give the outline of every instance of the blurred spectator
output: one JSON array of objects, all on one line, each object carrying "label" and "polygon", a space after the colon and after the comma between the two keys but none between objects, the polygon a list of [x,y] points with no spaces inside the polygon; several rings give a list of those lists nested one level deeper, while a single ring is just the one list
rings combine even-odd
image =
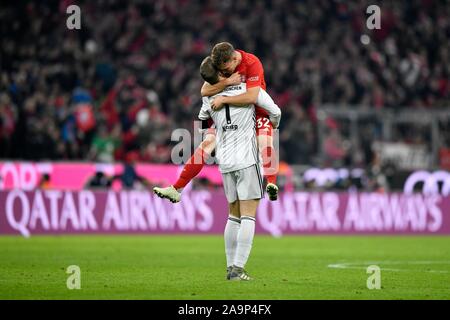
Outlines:
[{"label": "blurred spectator", "polygon": [[333,167],[342,167],[348,165],[345,161],[348,155],[349,149],[349,142],[343,139],[337,127],[334,127],[329,130],[325,139],[324,140],[324,145],[323,147],[325,155],[325,165]]},{"label": "blurred spectator", "polygon": [[43,174],[41,179],[38,185],[38,188],[41,189],[46,190],[51,189],[51,185],[50,176],[47,172],[46,174]]},{"label": "blurred spectator", "polygon": [[15,128],[15,119],[16,115],[14,113],[15,109],[12,107],[10,99],[8,95],[4,94],[0,94],[0,158],[6,157],[10,154],[10,150],[12,146],[11,137],[14,132]]},{"label": "blurred spectator", "polygon": [[116,127],[114,135],[108,135],[106,126],[101,125],[98,130],[98,134],[94,138],[91,147],[89,158],[96,161],[103,162],[113,162],[114,158],[114,153],[118,148],[120,143],[117,132],[120,128]]},{"label": "blurred spectator", "polygon": [[145,187],[149,187],[150,185],[149,181],[147,181],[147,179],[142,176],[138,175],[134,167],[136,159],[135,157],[129,157],[127,162],[123,164],[123,173],[119,175],[115,175],[112,179],[113,181],[118,178],[121,182],[122,188],[127,189],[132,189],[136,188],[136,183],[140,183]]},{"label": "blurred spectator", "polygon": [[98,188],[101,189],[110,188],[112,184],[112,182],[110,178],[106,176],[103,172],[99,171],[97,171],[93,177],[92,177],[86,182],[85,187],[87,189],[94,189]]}]

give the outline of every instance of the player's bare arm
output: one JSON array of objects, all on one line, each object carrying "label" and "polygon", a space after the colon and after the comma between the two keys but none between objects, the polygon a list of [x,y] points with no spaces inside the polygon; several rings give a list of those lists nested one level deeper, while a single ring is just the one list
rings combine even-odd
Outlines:
[{"label": "player's bare arm", "polygon": [[237,85],[241,83],[241,78],[240,74],[238,72],[234,73],[233,73],[230,77],[221,79],[219,82],[213,85],[205,81],[201,89],[201,94],[203,97],[208,96],[212,96],[221,92],[228,86],[235,85]]},{"label": "player's bare arm", "polygon": [[234,96],[218,96],[211,102],[211,106],[213,110],[218,110],[223,107],[224,104],[229,104],[242,106],[246,106],[251,105],[256,103],[260,89],[259,85],[255,87],[249,88],[246,92],[240,95]]}]

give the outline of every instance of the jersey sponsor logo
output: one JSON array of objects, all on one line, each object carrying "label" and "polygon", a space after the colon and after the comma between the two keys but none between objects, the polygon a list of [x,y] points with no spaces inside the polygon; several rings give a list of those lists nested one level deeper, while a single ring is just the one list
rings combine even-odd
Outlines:
[{"label": "jersey sponsor logo", "polygon": [[251,77],[247,80],[250,81],[259,81],[259,76],[254,76],[252,77]]},{"label": "jersey sponsor logo", "polygon": [[226,125],[222,126],[223,131],[234,131],[238,130],[238,125],[232,124],[230,125]]},{"label": "jersey sponsor logo", "polygon": [[240,85],[236,86],[233,86],[227,87],[222,91],[230,91],[243,90],[243,87]]}]

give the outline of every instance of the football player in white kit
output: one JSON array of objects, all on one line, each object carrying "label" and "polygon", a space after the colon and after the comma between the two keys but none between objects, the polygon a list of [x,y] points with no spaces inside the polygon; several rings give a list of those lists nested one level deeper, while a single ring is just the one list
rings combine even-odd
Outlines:
[{"label": "football player in white kit", "polygon": [[[199,115],[200,120],[205,121],[213,119],[216,131],[216,156],[223,179],[224,190],[229,204],[229,215],[224,234],[227,265],[227,280],[252,280],[244,269],[251,251],[255,230],[255,222],[256,210],[260,200],[264,195],[264,191],[256,137],[256,119],[254,105],[242,106],[227,105],[216,111],[211,108],[211,102],[218,96],[229,96],[238,95],[246,92],[246,83],[227,87],[220,93],[212,97],[203,97],[203,103]],[[265,109],[274,128],[278,127],[281,116],[281,110],[267,93],[261,89],[258,96],[257,105]],[[200,68],[200,72],[204,80],[213,85],[220,80],[220,75],[213,65],[210,56],[203,60]]]}]

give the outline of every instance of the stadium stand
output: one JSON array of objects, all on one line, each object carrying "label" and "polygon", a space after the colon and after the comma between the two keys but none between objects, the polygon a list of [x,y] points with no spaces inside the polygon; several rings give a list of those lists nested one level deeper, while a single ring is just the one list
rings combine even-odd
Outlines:
[{"label": "stadium stand", "polygon": [[[107,162],[130,159],[159,163],[170,163],[171,133],[174,128],[193,128],[192,121],[196,116],[200,103],[198,65],[216,42],[226,40],[247,51],[257,53],[264,65],[268,90],[284,111],[280,134],[280,158],[290,164],[370,166],[373,161],[373,153],[368,147],[381,136],[375,124],[369,124],[363,133],[364,140],[355,146],[346,136],[348,125],[333,118],[327,118],[322,152],[318,142],[317,115],[319,106],[329,104],[357,109],[361,107],[394,111],[403,108],[433,110],[450,106],[450,54],[449,50],[450,26],[450,8],[446,1],[413,0],[382,3],[382,30],[368,31],[365,26],[364,8],[374,1],[347,2],[326,0],[237,2],[212,0],[202,3],[181,0],[163,1],[80,1],[82,16],[82,30],[65,29],[66,8],[72,1],[55,1],[23,2],[2,9],[0,20],[1,63],[0,96],[0,159],[94,160]],[[450,147],[449,122],[441,123],[442,146]],[[406,142],[414,127],[398,131],[398,139]],[[370,34],[371,44],[363,45],[360,40],[362,34]],[[428,134],[419,134],[417,140],[430,144]]]}]

